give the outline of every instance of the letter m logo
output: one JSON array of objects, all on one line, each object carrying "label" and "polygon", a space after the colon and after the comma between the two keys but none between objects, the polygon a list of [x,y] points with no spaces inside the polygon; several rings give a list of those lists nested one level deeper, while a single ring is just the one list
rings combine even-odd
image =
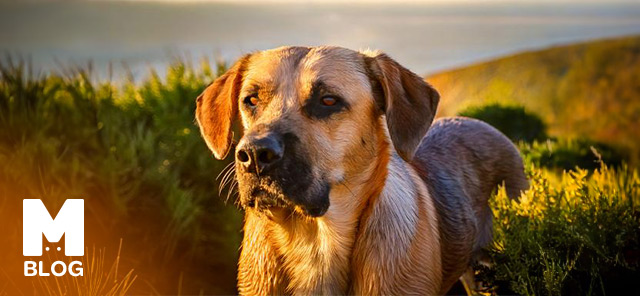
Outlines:
[{"label": "letter m logo", "polygon": [[40,199],[23,199],[23,256],[42,256],[43,240],[42,242],[43,233],[49,242],[59,242],[65,233],[65,256],[84,256],[84,200],[80,199],[67,199],[54,220]]}]

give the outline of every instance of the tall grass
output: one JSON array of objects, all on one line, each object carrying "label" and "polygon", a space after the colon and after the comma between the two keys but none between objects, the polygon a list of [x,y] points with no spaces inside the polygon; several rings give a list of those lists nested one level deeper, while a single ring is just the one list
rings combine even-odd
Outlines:
[{"label": "tall grass", "polygon": [[624,167],[616,171],[604,165],[590,174],[587,170],[564,171],[559,184],[553,185],[545,171],[533,168],[529,172],[532,187],[516,200],[509,200],[504,189],[500,190],[493,200],[492,208],[495,216],[494,230],[495,240],[490,250],[494,263],[491,269],[485,269],[482,274],[499,293],[530,295],[616,295],[640,293],[640,286],[635,282],[640,276],[640,179],[637,172]]},{"label": "tall grass", "polygon": [[[94,246],[90,252],[87,247],[86,254],[81,260],[86,264],[83,268],[83,276],[75,277],[37,277],[37,283],[34,287],[35,294],[40,295],[94,295],[117,296],[126,295],[137,277],[132,269],[124,274],[118,274],[119,268],[122,241],[121,239],[116,257],[113,261],[110,266],[108,266],[105,249],[101,248],[97,250]],[[48,258],[51,262],[59,260],[68,261],[72,261],[65,258],[60,258],[60,255],[53,258]]]},{"label": "tall grass", "polygon": [[[201,139],[194,121],[195,98],[225,67],[219,62],[213,69],[206,60],[199,68],[177,60],[168,68],[163,78],[153,71],[142,81],[96,81],[89,69],[66,69],[63,74],[37,74],[23,61],[7,58],[0,65],[0,189],[0,199],[11,204],[23,198],[41,198],[49,209],[57,209],[67,198],[84,198],[86,206],[88,238],[104,245],[115,246],[120,236],[125,239],[127,264],[146,274],[142,281],[164,293],[175,293],[178,286],[177,275],[182,272],[190,279],[189,286],[196,287],[186,293],[235,293],[235,263],[240,237],[240,216],[232,205],[225,205],[218,197],[215,178],[226,163],[215,160]],[[141,284],[133,287],[133,291],[146,292]]]}]

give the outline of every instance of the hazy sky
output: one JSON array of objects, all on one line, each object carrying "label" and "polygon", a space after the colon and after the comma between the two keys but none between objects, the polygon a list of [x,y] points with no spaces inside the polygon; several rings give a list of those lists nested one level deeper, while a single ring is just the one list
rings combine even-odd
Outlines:
[{"label": "hazy sky", "polygon": [[[276,3],[386,3],[390,4],[395,3],[400,4],[405,3],[480,3],[485,2],[490,3],[494,2],[509,3],[538,3],[542,2],[551,3],[569,3],[573,2],[578,3],[640,3],[640,0],[347,0],[349,1],[343,0],[83,0],[86,1],[114,1],[137,2],[172,2],[179,3],[200,2],[251,3],[263,3],[267,2]],[[1,2],[29,1],[34,2],[45,2],[66,1],[64,0],[0,0]]]},{"label": "hazy sky", "polygon": [[95,62],[96,69],[121,62],[141,73],[147,71],[150,65],[161,70],[176,56],[187,55],[194,57],[210,56],[232,61],[243,53],[286,45],[336,45],[354,49],[373,48],[383,50],[417,73],[432,73],[522,51],[603,38],[640,34],[640,0],[632,4],[613,3],[609,1],[587,4],[580,0],[405,0],[404,4],[393,1],[355,0],[363,5],[342,5],[343,1],[329,0],[330,5],[317,4],[318,0],[265,0],[270,3],[277,2],[297,3],[259,5],[257,0],[239,0],[240,5],[226,5],[230,0],[0,0],[14,3],[0,5],[0,54],[9,53],[28,56],[41,68],[54,68],[58,62],[71,63]]},{"label": "hazy sky", "polygon": [[343,0],[0,0],[0,3],[33,2],[72,2],[77,1],[100,2],[104,1],[117,2],[155,2],[178,3],[220,2],[221,3],[293,3],[301,4],[310,3],[340,3],[344,4],[353,3],[379,3],[396,4],[400,5],[405,4],[416,4],[461,3],[529,3],[533,4],[538,3],[574,3],[578,4],[591,3],[600,3],[604,4],[609,3],[613,4],[626,3],[640,3],[640,0],[351,0],[347,1]]},{"label": "hazy sky", "polygon": [[131,1],[174,2],[178,3],[181,2],[242,2],[246,3],[255,2],[263,3],[267,2],[282,3],[355,3],[433,3],[467,3],[498,2],[507,3],[511,2],[516,3],[526,3],[524,2],[535,3],[543,2],[554,3],[562,2],[589,3],[639,3],[640,0],[391,0],[352,0],[348,1],[342,0],[88,0],[91,1]]}]

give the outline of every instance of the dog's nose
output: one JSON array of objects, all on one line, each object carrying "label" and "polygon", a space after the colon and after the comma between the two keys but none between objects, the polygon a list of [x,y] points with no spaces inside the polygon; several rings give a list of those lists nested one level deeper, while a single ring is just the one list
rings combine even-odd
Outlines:
[{"label": "dog's nose", "polygon": [[269,135],[262,137],[251,137],[244,139],[239,143],[236,155],[236,160],[250,171],[256,170],[259,173],[273,168],[283,156],[284,146],[280,140],[274,135]]}]

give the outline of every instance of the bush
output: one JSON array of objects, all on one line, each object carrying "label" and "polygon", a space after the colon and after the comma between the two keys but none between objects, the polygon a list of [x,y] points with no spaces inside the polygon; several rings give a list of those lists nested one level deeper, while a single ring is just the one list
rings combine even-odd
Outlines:
[{"label": "bush", "polygon": [[[231,294],[235,293],[235,267],[241,235],[240,231],[241,215],[231,204],[226,206],[218,196],[215,178],[227,163],[216,161],[207,148],[194,121],[195,98],[224,68],[223,64],[212,70],[206,62],[199,71],[180,61],[174,62],[166,71],[166,77],[160,77],[152,71],[150,77],[142,81],[96,82],[89,71],[75,69],[63,75],[55,74],[33,75],[25,63],[9,61],[0,62],[0,201],[5,206],[0,208],[3,221],[21,221],[11,209],[20,209],[21,198],[40,198],[48,208],[58,208],[69,198],[84,198],[87,206],[86,218],[87,241],[114,251],[119,241],[123,239],[122,265],[135,269],[140,278],[131,287],[130,293],[139,294],[159,293],[166,294]],[[14,235],[7,243],[19,246],[21,238]],[[5,262],[13,257],[0,254],[0,261]]]},{"label": "bush", "polygon": [[632,172],[625,168],[615,172],[604,166],[589,177],[586,170],[578,170],[563,174],[560,184],[552,185],[548,177],[539,169],[530,170],[531,188],[516,200],[510,200],[502,188],[491,202],[495,217],[494,224],[495,241],[489,251],[494,263],[491,268],[484,268],[480,274],[484,280],[497,287],[498,294],[547,295],[640,294],[640,287],[635,281],[640,278],[640,180],[636,171]]},{"label": "bush", "polygon": [[488,104],[490,105],[471,107],[466,109],[458,113],[458,115],[474,118],[484,121],[495,127],[515,142],[522,141],[530,143],[536,140],[540,141],[547,138],[546,131],[546,126],[540,117],[535,114],[527,112],[524,107],[518,106],[505,106],[498,104]]},{"label": "bush", "polygon": [[600,160],[604,161],[608,166],[617,168],[621,166],[625,158],[624,154],[610,146],[602,143],[598,143],[587,139],[577,139],[573,140],[559,139],[550,139],[540,142],[526,143],[522,142],[518,145],[525,161],[540,167],[551,168],[555,168],[563,170],[571,170],[577,168],[592,170],[600,167]]}]

